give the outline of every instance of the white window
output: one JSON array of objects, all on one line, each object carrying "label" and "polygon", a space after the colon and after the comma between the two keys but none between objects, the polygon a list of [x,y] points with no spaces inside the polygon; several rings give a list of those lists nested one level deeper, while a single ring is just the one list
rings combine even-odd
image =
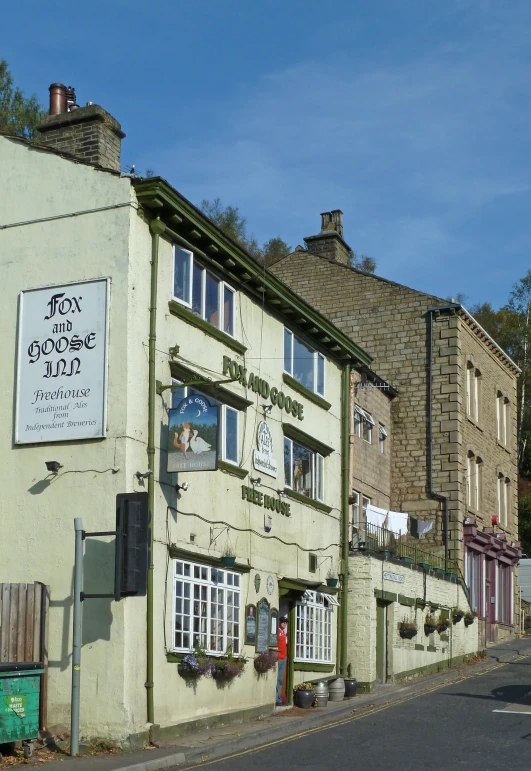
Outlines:
[{"label": "white window", "polygon": [[357,529],[361,527],[360,516],[360,496],[359,492],[352,490],[352,521],[353,527]]},{"label": "white window", "polygon": [[375,425],[374,420],[369,412],[363,409],[358,405],[354,405],[354,431],[355,435],[362,438],[369,443],[372,443],[372,429]]},{"label": "white window", "polygon": [[240,575],[234,572],[182,560],[176,558],[173,562],[174,603],[173,608],[174,629],[173,650],[179,652],[189,651],[197,644],[201,645],[210,653],[223,653],[230,651],[235,654],[240,654]]},{"label": "white window", "polygon": [[291,376],[298,382],[313,392],[323,396],[325,392],[325,357],[307,345],[289,330],[285,327],[284,332],[284,371]]},{"label": "white window", "polygon": [[497,505],[498,521],[500,525],[507,526],[509,514],[510,502],[510,488],[509,486],[510,482],[509,478],[504,476],[503,473],[499,473],[497,479]]},{"label": "white window", "polygon": [[481,379],[481,374],[471,361],[467,362],[466,375],[466,409],[468,417],[469,417],[477,423],[479,420],[480,377]]},{"label": "white window", "polygon": [[354,430],[355,436],[361,438],[362,432],[363,413],[361,409],[357,406],[355,406],[354,419]]},{"label": "white window", "polygon": [[469,451],[467,458],[466,484],[467,494],[467,506],[478,511],[480,507],[481,491],[482,460]]},{"label": "white window", "polygon": [[387,436],[387,433],[385,427],[381,424],[379,424],[379,449],[380,453],[384,454],[385,452],[385,444]]},{"label": "white window", "polygon": [[371,503],[371,498],[367,496],[363,495],[362,498],[362,518],[363,526],[366,526],[367,522],[367,513],[368,507]]},{"label": "white window", "polygon": [[235,291],[223,281],[218,278],[199,263],[190,251],[174,246],[174,267],[173,296],[177,301],[190,308],[197,315],[217,328],[231,336],[235,335]]},{"label": "white window", "polygon": [[[239,412],[233,408],[228,406],[197,390],[189,387],[179,387],[172,390],[172,397],[171,404],[172,408],[176,408],[183,399],[194,394],[202,394],[213,405],[220,405],[220,430],[218,436],[218,449],[219,457],[224,461],[239,465]],[[172,383],[177,386],[179,381],[172,380]]]},{"label": "white window", "polygon": [[503,395],[499,390],[497,394],[496,410],[497,426],[497,440],[506,447],[508,443],[509,419],[509,399]]},{"label": "white window", "polygon": [[323,502],[324,498],[324,458],[319,454],[303,446],[288,438],[284,438],[284,452],[285,486],[310,498]]},{"label": "white window", "polygon": [[300,601],[296,605],[296,618],[295,661],[309,661],[319,663],[329,663],[333,661],[332,654],[332,641],[333,607],[338,605],[337,601],[332,596],[313,591],[307,590]]},{"label": "white window", "polygon": [[483,555],[471,549],[467,549],[465,553],[465,581],[469,590],[469,598],[471,609],[482,616],[481,595],[482,577]]}]

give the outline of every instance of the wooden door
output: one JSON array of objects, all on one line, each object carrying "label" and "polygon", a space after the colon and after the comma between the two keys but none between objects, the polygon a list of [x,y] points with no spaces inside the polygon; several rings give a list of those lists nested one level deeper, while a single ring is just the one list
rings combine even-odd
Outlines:
[{"label": "wooden door", "polygon": [[387,644],[388,636],[388,618],[387,609],[388,603],[377,598],[376,646],[376,676],[377,682],[382,683],[387,682],[388,672],[388,648]]}]

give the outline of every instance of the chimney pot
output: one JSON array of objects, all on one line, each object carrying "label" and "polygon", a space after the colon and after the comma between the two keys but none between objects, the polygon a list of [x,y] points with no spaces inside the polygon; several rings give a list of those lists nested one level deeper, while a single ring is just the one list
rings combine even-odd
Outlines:
[{"label": "chimney pot", "polygon": [[66,112],[66,87],[60,83],[54,83],[49,86],[50,98],[49,115],[57,115]]}]

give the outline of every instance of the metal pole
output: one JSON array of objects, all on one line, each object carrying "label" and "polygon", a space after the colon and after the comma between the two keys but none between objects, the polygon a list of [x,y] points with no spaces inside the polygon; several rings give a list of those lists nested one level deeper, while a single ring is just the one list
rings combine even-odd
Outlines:
[{"label": "metal pole", "polygon": [[80,675],[82,628],[82,604],[81,595],[83,587],[83,523],[81,518],[75,518],[74,522],[75,536],[74,588],[73,621],[72,677],[71,708],[71,747],[70,752],[71,756],[77,756],[79,752],[79,723],[80,701]]}]

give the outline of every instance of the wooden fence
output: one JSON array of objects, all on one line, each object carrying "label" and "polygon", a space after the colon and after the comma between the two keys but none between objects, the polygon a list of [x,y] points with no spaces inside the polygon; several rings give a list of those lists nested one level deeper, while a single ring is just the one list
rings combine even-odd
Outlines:
[{"label": "wooden fence", "polygon": [[46,670],[41,683],[41,728],[46,727],[47,715],[47,683],[49,603],[50,596],[49,587],[39,582],[31,584],[14,584],[0,583],[0,663],[41,662]]}]

